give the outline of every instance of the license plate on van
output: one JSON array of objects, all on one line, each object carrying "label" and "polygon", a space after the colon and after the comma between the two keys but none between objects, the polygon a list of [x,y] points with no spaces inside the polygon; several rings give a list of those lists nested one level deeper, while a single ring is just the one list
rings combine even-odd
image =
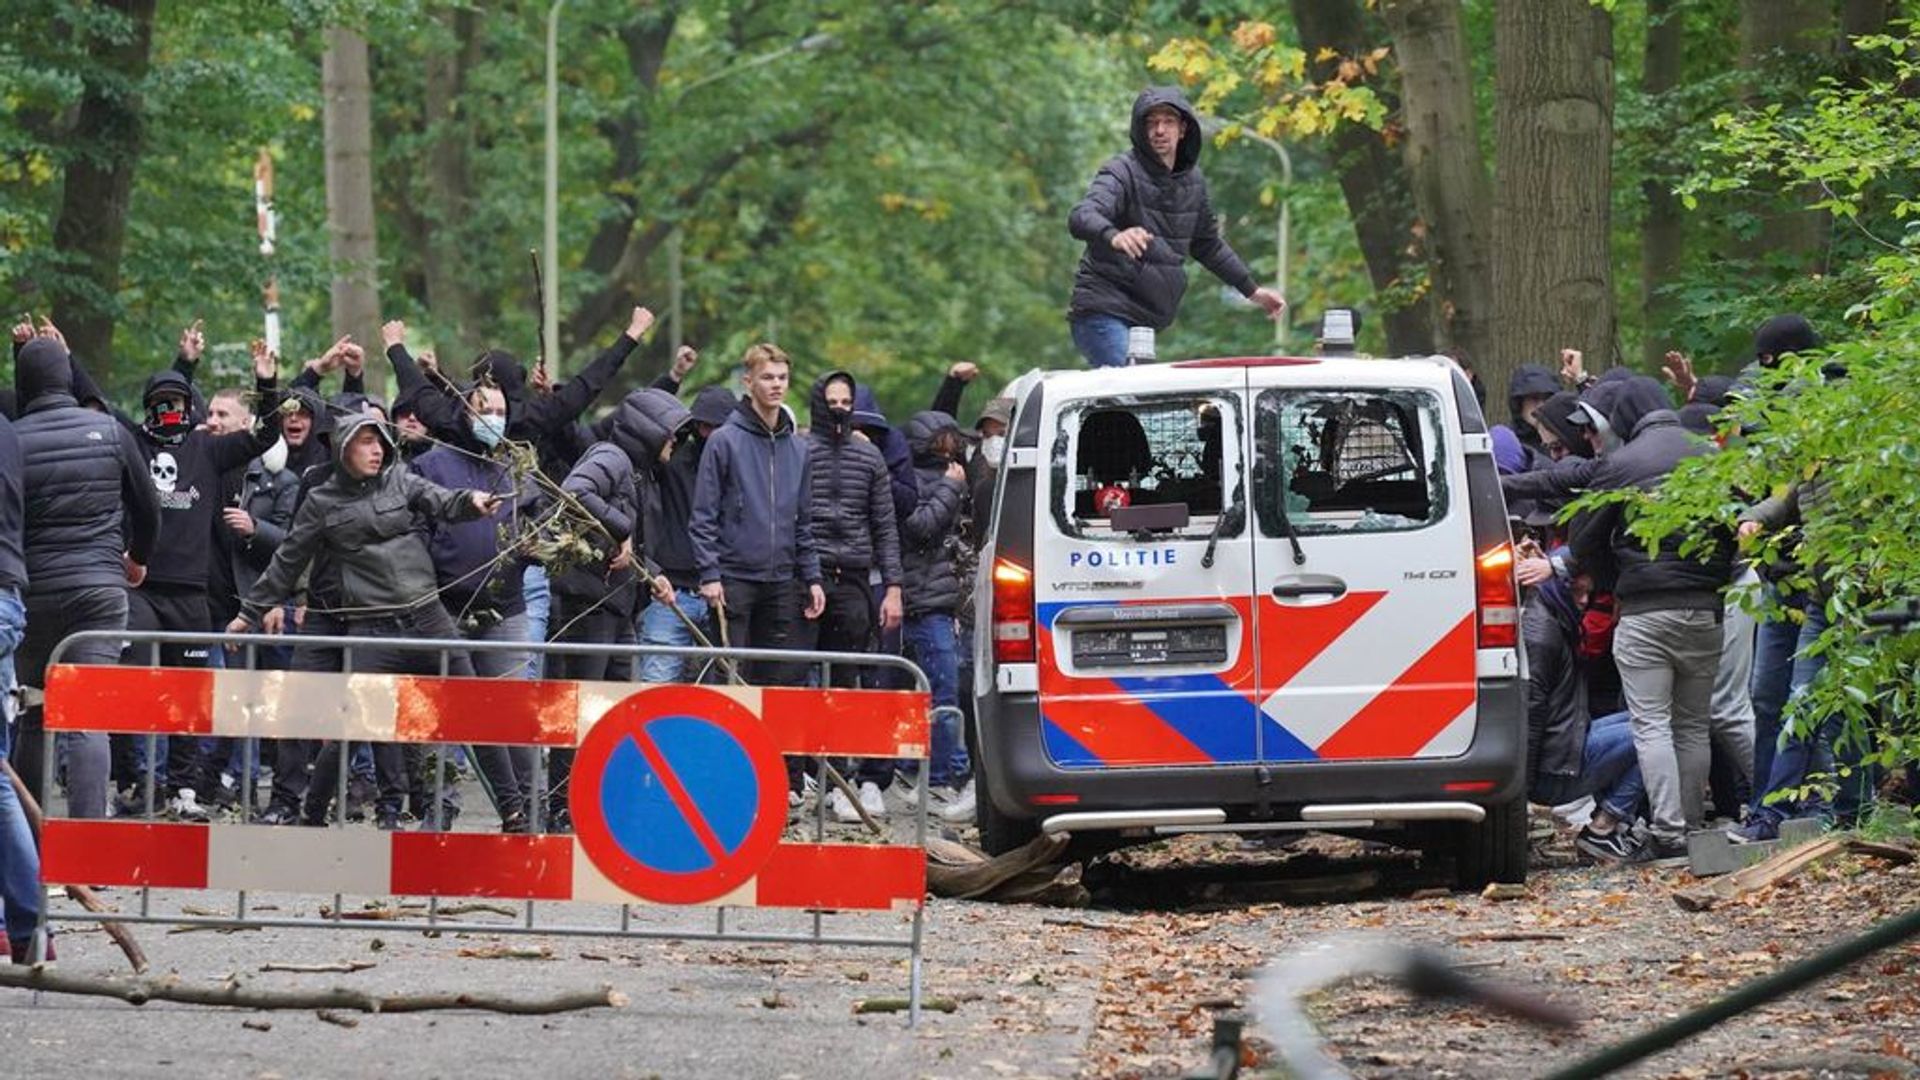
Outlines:
[{"label": "license plate on van", "polygon": [[1220,624],[1209,625],[1078,630],[1071,635],[1072,655],[1076,667],[1089,668],[1149,665],[1221,665],[1227,661],[1227,627]]}]

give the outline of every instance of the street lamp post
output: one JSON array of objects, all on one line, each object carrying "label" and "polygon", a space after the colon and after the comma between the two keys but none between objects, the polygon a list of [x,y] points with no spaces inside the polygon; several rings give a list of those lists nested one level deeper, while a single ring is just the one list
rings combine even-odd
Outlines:
[{"label": "street lamp post", "polygon": [[[1282,176],[1282,188],[1276,225],[1277,289],[1284,298],[1288,295],[1290,238],[1290,193],[1293,180],[1293,171],[1290,154],[1286,147],[1279,141],[1242,128],[1238,135],[1260,144],[1273,151],[1280,160]],[[1274,320],[1276,353],[1283,353],[1287,343],[1289,314],[1283,311],[1281,318]],[[1202,131],[1209,134],[1216,133],[1226,122],[1215,116],[1202,117]]]},{"label": "street lamp post", "polygon": [[557,32],[560,12],[565,0],[553,0],[547,22],[545,109],[545,165],[543,259],[545,284],[541,318],[541,350],[550,373],[557,374],[559,370],[558,325],[558,297],[560,282],[557,248],[558,148],[557,105]]}]

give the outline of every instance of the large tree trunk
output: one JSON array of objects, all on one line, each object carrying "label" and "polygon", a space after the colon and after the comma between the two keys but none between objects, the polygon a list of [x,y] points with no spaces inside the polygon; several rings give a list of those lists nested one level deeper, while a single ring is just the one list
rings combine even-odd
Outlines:
[{"label": "large tree trunk", "polygon": [[455,343],[470,352],[480,320],[477,298],[464,271],[471,259],[465,237],[472,195],[469,175],[471,124],[464,105],[467,73],[481,56],[481,13],[472,8],[455,8],[440,15],[455,41],[453,49],[433,52],[426,59],[424,99],[429,144],[425,174],[427,231],[424,269],[426,301],[437,322],[453,327]]},{"label": "large tree trunk", "polygon": [[[1683,258],[1685,238],[1683,208],[1672,190],[1675,178],[1667,174],[1662,158],[1650,163],[1651,175],[1641,186],[1646,203],[1641,231],[1641,266],[1640,299],[1643,321],[1642,366],[1654,371],[1665,352],[1672,348],[1673,301],[1661,292],[1676,279]],[[1683,70],[1684,23],[1675,0],[1648,0],[1647,17],[1648,26],[1641,87],[1652,104],[1679,85]]]},{"label": "large tree trunk", "polygon": [[1416,206],[1429,231],[1432,274],[1443,342],[1487,377],[1484,365],[1492,353],[1489,325],[1494,313],[1493,272],[1489,222],[1490,184],[1481,150],[1459,0],[1389,0],[1381,6],[1392,33],[1402,79],[1407,134],[1404,152]]},{"label": "large tree trunk", "polygon": [[1552,363],[1562,347],[1574,347],[1600,362],[1615,356],[1615,317],[1609,244],[1613,74],[1610,14],[1587,0],[1506,0],[1495,8],[1496,59],[1497,185],[1494,234],[1501,239],[1494,256],[1495,323],[1489,364],[1480,371],[1491,394],[1502,394],[1513,369],[1522,362]]},{"label": "large tree trunk", "polygon": [[[1412,260],[1416,220],[1414,201],[1400,161],[1381,135],[1358,124],[1341,124],[1332,136],[1332,155],[1356,236],[1378,298],[1399,287]],[[1322,78],[1344,60],[1372,50],[1380,37],[1366,19],[1357,0],[1293,0],[1292,9],[1301,44],[1310,58],[1329,50],[1335,55],[1314,65],[1313,77]],[[1431,295],[1388,311],[1382,303],[1382,321],[1391,355],[1429,354],[1435,350]]]},{"label": "large tree trunk", "polygon": [[[378,272],[371,150],[371,98],[367,42],[358,32],[337,27],[328,29],[323,65],[325,176],[333,280],[331,290],[332,336],[351,335],[373,356],[378,353],[379,328]],[[376,361],[366,365],[369,387],[381,386],[383,364]]]},{"label": "large tree trunk", "polygon": [[[1830,47],[1835,29],[1834,8],[1831,0],[1741,0],[1739,21],[1740,67],[1750,73],[1764,68],[1775,56],[1791,56],[1806,52],[1824,52]],[[1764,214],[1753,255],[1788,258],[1795,267],[1811,272],[1822,268],[1830,229],[1830,217],[1822,211],[1783,208]],[[1802,206],[1818,197],[1815,190],[1799,190],[1786,193],[1786,201]]]},{"label": "large tree trunk", "polygon": [[61,273],[46,287],[53,315],[75,355],[83,358],[95,380],[109,387],[113,364],[112,343],[131,190],[143,143],[142,88],[149,68],[156,0],[110,0],[102,5],[124,20],[125,34],[98,34],[87,43],[89,64],[74,127],[65,138],[74,152],[65,167],[62,197],[52,230]]}]

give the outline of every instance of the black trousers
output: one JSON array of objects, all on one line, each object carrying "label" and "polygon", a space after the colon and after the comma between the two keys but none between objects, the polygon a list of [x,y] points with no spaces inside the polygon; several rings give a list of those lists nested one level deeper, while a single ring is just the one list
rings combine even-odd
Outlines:
[{"label": "black trousers", "polygon": [[[800,632],[803,642],[810,642],[813,649],[830,652],[873,653],[876,646],[877,611],[874,588],[868,584],[866,570],[840,572],[828,570],[822,583],[827,604],[820,618],[812,621],[801,619]],[[894,762],[883,758],[861,758],[842,763],[842,771],[856,783],[872,782],[883,788],[890,782]],[[877,670],[846,664],[832,667],[828,673],[830,686],[842,688],[878,687]]]},{"label": "black trousers", "polygon": [[[802,610],[801,591],[796,581],[758,582],[737,580],[723,580],[728,643],[734,648],[773,649],[792,649],[803,643],[797,636]],[[745,665],[743,676],[754,685],[801,686],[806,682],[806,665],[776,661],[756,661]]]},{"label": "black trousers", "polygon": [[[452,621],[437,599],[410,608],[376,617],[347,619],[345,636],[367,639],[367,645],[355,645],[342,657],[347,670],[358,673],[438,675],[442,669],[439,653],[380,645],[382,639],[413,638],[450,639],[460,637]],[[405,750],[399,743],[373,743],[377,787],[376,812],[381,817],[398,816],[407,797],[408,781]],[[318,747],[304,802],[303,819],[310,824],[324,823],[329,803],[336,798],[343,751],[339,745],[330,741]],[[457,651],[448,656],[447,670],[450,675],[472,677],[473,671],[467,652]]]},{"label": "black trousers", "polygon": [[[133,631],[171,631],[207,633],[213,628],[206,589],[159,583],[151,583],[128,591],[128,630]],[[230,748],[226,739],[208,740],[209,752],[202,753],[202,738],[175,735],[167,740],[165,792],[170,795],[184,788],[193,789],[205,802],[220,785],[221,766]],[[113,779],[118,788],[136,787],[141,783],[136,746],[144,736],[112,735]],[[210,666],[208,645],[166,645],[157,650],[160,666],[202,668]],[[126,650],[121,661],[126,666],[150,666],[156,657],[153,645],[135,643]]]},{"label": "black trousers", "polygon": [[[268,808],[289,816],[298,816],[309,786],[309,774],[321,741],[308,739],[275,739],[273,777]],[[338,673],[341,669],[341,654],[338,648],[317,646],[302,642],[300,638],[339,636],[346,633],[346,624],[337,617],[319,612],[308,611],[293,643],[290,671]]]}]

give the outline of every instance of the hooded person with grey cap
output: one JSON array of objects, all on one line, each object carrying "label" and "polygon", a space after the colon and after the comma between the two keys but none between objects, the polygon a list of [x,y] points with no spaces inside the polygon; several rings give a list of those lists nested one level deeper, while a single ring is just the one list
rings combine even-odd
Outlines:
[{"label": "hooded person with grey cap", "polygon": [[[1686,832],[1704,825],[1704,798],[1711,758],[1712,724],[1711,700],[1723,648],[1723,592],[1733,576],[1731,538],[1720,536],[1702,552],[1682,552],[1682,536],[1669,536],[1653,549],[1629,532],[1630,514],[1623,504],[1613,503],[1577,517],[1572,525],[1570,569],[1592,573],[1597,587],[1614,592],[1619,614],[1613,645],[1650,803],[1652,840],[1644,850],[1648,857],[1661,858],[1682,854]],[[1623,444],[1604,453],[1590,485],[1593,490],[1656,490],[1680,461],[1713,449],[1682,427],[1663,386],[1651,378],[1636,376],[1622,380],[1606,419]]]},{"label": "hooded person with grey cap", "polygon": [[[441,674],[441,658],[434,653],[380,646],[381,639],[412,638],[448,639],[460,636],[439,597],[437,577],[427,541],[416,526],[419,518],[470,521],[497,511],[502,497],[475,490],[448,490],[399,465],[396,442],[384,423],[368,412],[337,418],[332,432],[333,472],[305,497],[284,540],[227,628],[230,633],[283,631],[285,602],[294,595],[309,564],[324,550],[337,572],[345,636],[371,639],[353,650],[353,670],[358,673]],[[373,747],[378,781],[377,821],[382,829],[395,829],[407,786],[401,745],[381,742]],[[324,746],[316,758],[303,815],[306,824],[322,824],[334,792],[340,754]],[[448,657],[449,673],[469,677],[473,670],[464,652]]]},{"label": "hooded person with grey cap", "polygon": [[1286,302],[1276,290],[1260,286],[1219,231],[1205,180],[1197,165],[1204,141],[1197,114],[1178,88],[1156,86],[1145,89],[1134,102],[1130,127],[1131,148],[1104,162],[1068,219],[1071,234],[1086,245],[1076,272],[1068,314],[1074,341],[1091,367],[1126,365],[1128,331],[1133,325],[1162,330],[1173,323],[1188,283],[1184,263],[1191,256],[1229,286],[1278,319]]}]

